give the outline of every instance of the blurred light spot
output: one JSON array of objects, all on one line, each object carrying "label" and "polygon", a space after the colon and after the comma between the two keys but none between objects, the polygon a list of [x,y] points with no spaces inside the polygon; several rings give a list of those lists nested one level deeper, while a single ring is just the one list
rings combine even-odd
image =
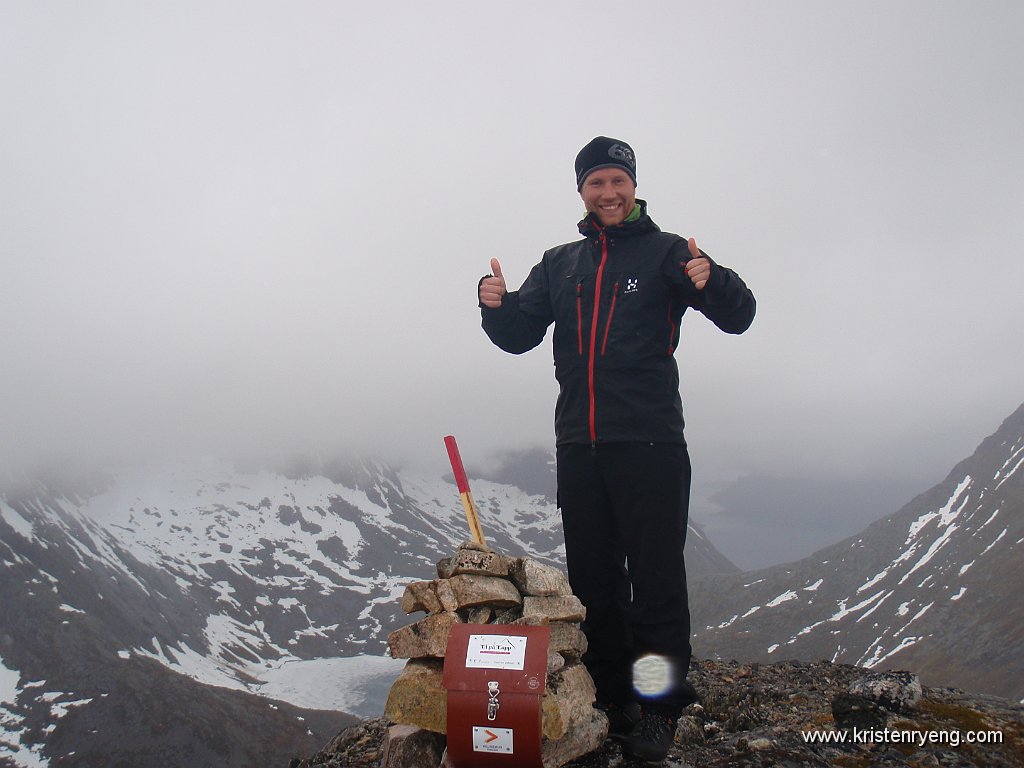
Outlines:
[{"label": "blurred light spot", "polygon": [[652,654],[640,658],[633,665],[633,685],[638,694],[648,697],[658,696],[667,693],[672,684],[673,674],[672,662],[664,656]]}]

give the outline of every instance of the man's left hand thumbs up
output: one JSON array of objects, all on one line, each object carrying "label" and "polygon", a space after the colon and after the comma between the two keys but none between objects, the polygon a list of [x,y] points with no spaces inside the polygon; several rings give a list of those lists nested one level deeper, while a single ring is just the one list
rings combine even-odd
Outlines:
[{"label": "man's left hand thumbs up", "polygon": [[710,277],[711,269],[711,264],[708,258],[702,255],[698,248],[694,238],[690,237],[688,241],[688,247],[691,258],[685,265],[685,272],[698,290],[702,290]]},{"label": "man's left hand thumbs up", "polygon": [[490,263],[492,274],[482,279],[479,285],[478,292],[479,302],[485,306],[492,309],[500,307],[506,290],[506,284],[502,274],[500,263],[497,258],[491,258]]}]

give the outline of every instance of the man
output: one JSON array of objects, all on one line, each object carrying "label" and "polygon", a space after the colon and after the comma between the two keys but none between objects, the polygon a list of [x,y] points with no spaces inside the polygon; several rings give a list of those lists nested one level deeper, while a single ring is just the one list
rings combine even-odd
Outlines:
[{"label": "man", "polygon": [[491,274],[479,281],[478,296],[485,333],[501,349],[517,355],[538,346],[552,322],[555,374],[560,388],[555,411],[558,504],[562,515],[570,584],[588,610],[584,626],[589,648],[583,659],[597,686],[597,706],[608,714],[610,734],[621,739],[625,753],[656,762],[666,756],[681,709],[698,698],[686,678],[690,657],[690,625],[683,553],[687,527],[690,474],[675,352],[683,313],[692,307],[726,333],[741,334],[753,322],[755,299],[737,274],[711,260],[691,239],[661,231],[648,215],[646,201],[636,199],[636,161],[627,142],[601,136],[586,144],[575,160],[577,188],[588,212],[578,226],[584,239],[549,249],[517,292],[507,290],[498,259],[491,259]]}]

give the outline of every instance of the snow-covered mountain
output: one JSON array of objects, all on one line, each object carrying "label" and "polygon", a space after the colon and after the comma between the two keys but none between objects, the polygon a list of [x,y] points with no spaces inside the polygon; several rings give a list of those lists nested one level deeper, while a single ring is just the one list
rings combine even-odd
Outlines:
[{"label": "snow-covered mountain", "polygon": [[[0,500],[0,766],[223,766],[284,765],[291,756],[311,754],[355,716],[378,714],[388,686],[402,664],[384,657],[387,634],[408,621],[397,603],[408,582],[433,577],[436,563],[465,539],[468,528],[452,482],[366,460],[304,460],[271,469],[217,461],[182,463],[74,480],[36,479],[4,488]],[[796,563],[740,575],[694,525],[686,547],[697,655],[744,659],[827,658],[870,666],[912,668],[930,682],[1024,698],[1024,613],[1021,547],[1024,542],[1024,405],[940,484],[858,535]],[[545,457],[533,457],[528,482],[497,472],[472,480],[486,535],[496,550],[562,564],[562,538]]]},{"label": "snow-covered mountain", "polygon": [[695,653],[704,656],[745,660],[824,659],[873,667],[913,669],[930,685],[951,685],[1019,700],[1024,698],[1024,514],[1024,409],[1023,405],[940,483],[892,515],[873,524],[859,534],[800,561],[736,576],[702,580],[691,586]]},{"label": "snow-covered mountain", "polygon": [[[182,463],[73,482],[35,481],[5,491],[0,502],[0,765],[107,765],[119,754],[133,764],[159,754],[162,766],[203,764],[201,755],[185,760],[182,745],[206,744],[208,754],[224,753],[217,765],[252,765],[251,754],[228,742],[217,709],[253,730],[238,741],[260,747],[263,765],[273,749],[285,760],[334,734],[341,713],[379,714],[388,685],[402,664],[384,656],[387,633],[409,621],[397,604],[408,582],[433,577],[436,563],[467,537],[466,521],[453,483],[362,460],[337,461],[303,460],[277,471],[217,461]],[[475,478],[472,485],[489,543],[500,551],[560,564],[564,561],[560,523],[549,493],[527,493],[510,484]],[[697,528],[692,526],[687,556],[693,573],[735,570]],[[258,743],[273,731],[275,744]]]}]

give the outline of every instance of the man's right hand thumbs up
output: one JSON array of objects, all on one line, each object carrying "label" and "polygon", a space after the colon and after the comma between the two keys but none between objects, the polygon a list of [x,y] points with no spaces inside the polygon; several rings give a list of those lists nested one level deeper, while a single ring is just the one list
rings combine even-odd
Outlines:
[{"label": "man's right hand thumbs up", "polygon": [[489,308],[497,308],[501,306],[503,297],[506,292],[506,286],[498,259],[492,257],[490,264],[492,274],[486,277],[480,282],[478,291],[480,303]]}]

